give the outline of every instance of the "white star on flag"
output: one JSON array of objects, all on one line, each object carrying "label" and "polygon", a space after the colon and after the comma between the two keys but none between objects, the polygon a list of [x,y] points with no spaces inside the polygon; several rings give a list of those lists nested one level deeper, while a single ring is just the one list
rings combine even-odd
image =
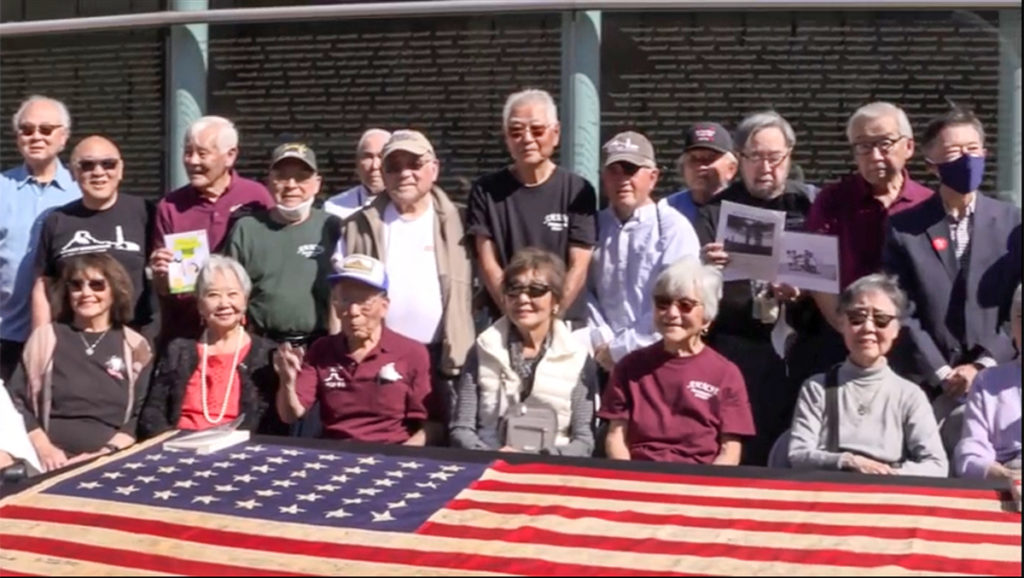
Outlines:
[{"label": "white star on flag", "polygon": [[251,452],[258,452],[263,451],[267,448],[261,445],[255,445],[253,446],[248,446],[246,449]]},{"label": "white star on flag", "polygon": [[381,462],[372,456],[365,456],[367,457],[362,457],[357,460],[359,464],[364,465],[376,465]]},{"label": "white star on flag", "polygon": [[271,482],[272,486],[283,487],[287,488],[297,484],[290,480],[274,480]]},{"label": "white star on flag", "polygon": [[197,461],[196,458],[190,457],[186,457],[188,458],[181,458],[178,460],[178,464],[179,463],[187,465],[193,465]]},{"label": "white star on flag", "polygon": [[465,469],[464,467],[456,465],[444,465],[440,467],[440,471],[449,472],[459,472]]},{"label": "white star on flag", "polygon": [[318,470],[326,468],[327,466],[321,463],[317,462],[308,462],[303,465],[303,467],[309,469]]},{"label": "white star on flag", "polygon": [[169,474],[176,472],[178,468],[174,466],[162,466],[157,469],[158,473]]},{"label": "white star on flag", "polygon": [[345,505],[356,504],[361,504],[365,501],[361,498],[343,498],[341,502]]},{"label": "white star on flag", "polygon": [[399,462],[399,466],[403,468],[410,469],[414,469],[414,470],[422,468],[423,464],[413,461],[406,462]]},{"label": "white star on flag", "polygon": [[271,497],[276,495],[280,495],[282,493],[275,490],[269,489],[264,490],[256,490],[255,492],[257,496],[264,497]]},{"label": "white star on flag", "polygon": [[266,460],[267,463],[272,463],[280,465],[288,462],[288,460],[281,457],[273,456],[271,457],[267,457]]},{"label": "white star on flag", "polygon": [[294,449],[283,449],[282,451],[281,449],[281,454],[291,456],[298,456],[303,455],[304,452]]},{"label": "white star on flag", "polygon": [[335,491],[341,487],[330,484],[321,484],[313,486],[320,491],[330,492]]},{"label": "white star on flag", "polygon": [[357,490],[357,495],[365,495],[374,496],[382,492],[382,490],[371,488],[363,488]]},{"label": "white star on flag", "polygon": [[352,514],[347,513],[343,508],[338,508],[338,509],[326,512],[325,517],[328,518],[341,518],[350,517]]},{"label": "white star on flag", "polygon": [[336,455],[332,454],[328,454],[324,453],[318,457],[319,460],[328,461],[332,461],[330,462],[336,461],[342,459],[342,458]]},{"label": "white star on flag", "polygon": [[178,494],[169,490],[163,491],[157,491],[153,493],[154,499],[167,500],[174,496],[177,496]]},{"label": "white star on flag", "polygon": [[407,503],[403,500],[396,502],[391,502],[387,503],[387,505],[389,509],[396,508],[400,508],[407,507]]},{"label": "white star on flag", "polygon": [[115,489],[115,493],[118,494],[128,496],[137,491],[140,490],[133,485],[118,487]]},{"label": "white star on flag", "polygon": [[422,494],[418,492],[409,492],[409,493],[402,494],[405,499],[412,499],[421,498]]},{"label": "white star on flag", "polygon": [[213,464],[213,467],[218,468],[228,468],[232,467],[233,463],[229,461],[221,461]]},{"label": "white star on flag", "polygon": [[372,517],[373,517],[372,522],[379,522],[394,521],[395,519],[391,514],[389,510],[382,513],[374,512],[371,511]]},{"label": "white star on flag", "polygon": [[349,481],[349,477],[345,475],[334,475],[336,476],[332,476],[330,481],[335,482],[342,483],[346,483]]},{"label": "white star on flag", "polygon": [[208,495],[202,496],[197,496],[192,499],[191,503],[195,503],[199,502],[208,505],[215,501],[219,501],[220,499],[216,497]]},{"label": "white star on flag", "polygon": [[437,487],[436,483],[432,482],[416,482],[416,486],[422,488],[426,488],[437,489]]},{"label": "white star on flag", "polygon": [[157,478],[153,476],[137,476],[134,480],[147,484],[156,482]]},{"label": "white star on flag", "polygon": [[252,466],[250,471],[254,471],[266,474],[272,471],[276,470],[264,464],[260,466]]},{"label": "white star on flag", "polygon": [[107,472],[103,473],[101,477],[109,479],[119,479],[125,475],[120,472],[115,471],[113,472]]},{"label": "white star on flag", "polygon": [[396,482],[390,479],[379,479],[373,481],[375,486],[392,487]]},{"label": "white star on flag", "polygon": [[132,463],[127,463],[122,466],[124,469],[128,469],[133,470],[141,468],[146,466],[143,463],[139,462],[130,462]]},{"label": "white star on flag", "polygon": [[173,487],[179,487],[188,489],[199,484],[191,480],[185,480],[179,481],[174,482]]},{"label": "white star on flag", "polygon": [[385,476],[400,478],[404,478],[406,474],[400,470],[395,470],[397,471],[390,471],[386,472]]},{"label": "white star on flag", "polygon": [[164,458],[163,454],[153,454],[155,455],[146,456],[144,459],[152,461],[158,461]]},{"label": "white star on flag", "polygon": [[315,502],[316,500],[323,499],[323,496],[315,493],[310,493],[306,494],[300,494],[295,497],[299,500],[304,501]]},{"label": "white star on flag", "polygon": [[233,453],[229,455],[229,458],[232,459],[243,460],[247,459],[252,456],[248,454],[243,452],[244,453]]},{"label": "white star on flag", "polygon": [[258,478],[256,478],[248,474],[244,474],[242,475],[237,475],[233,476],[233,481],[247,483],[249,483]]},{"label": "white star on flag", "polygon": [[193,472],[193,476],[207,478],[208,478],[217,474],[212,470],[202,470]]},{"label": "white star on flag", "polygon": [[77,487],[79,489],[95,489],[103,486],[98,482],[92,481],[94,482],[80,482]]},{"label": "white star on flag", "polygon": [[222,492],[230,492],[239,490],[232,485],[227,484],[225,485],[215,485],[214,487],[215,491]]},{"label": "white star on flag", "polygon": [[454,475],[444,472],[435,472],[428,475],[429,479],[439,479],[443,481],[447,481],[450,476]]},{"label": "white star on flag", "polygon": [[241,508],[249,510],[262,506],[262,504],[258,502],[257,503],[255,499],[251,499],[246,501],[235,501],[235,508]]},{"label": "white star on flag", "polygon": [[348,473],[357,474],[366,473],[364,472],[368,471],[358,466],[354,466],[356,467],[348,467],[344,468],[344,472]]},{"label": "white star on flag", "polygon": [[299,508],[297,504],[292,505],[287,507],[279,507],[280,513],[285,514],[296,514],[307,511],[305,509]]},{"label": "white star on flag", "polygon": [[305,470],[297,470],[290,473],[290,477],[294,477],[305,478],[307,477],[307,474]]}]

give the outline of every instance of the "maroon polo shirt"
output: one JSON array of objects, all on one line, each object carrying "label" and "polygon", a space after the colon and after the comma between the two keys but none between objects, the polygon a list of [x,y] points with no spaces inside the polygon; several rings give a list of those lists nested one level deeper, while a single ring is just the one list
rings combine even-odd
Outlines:
[{"label": "maroon polo shirt", "polygon": [[720,435],[754,436],[755,429],[745,384],[739,369],[731,362],[706,345],[699,354],[689,357],[677,357],[665,351],[663,341],[629,353],[616,365],[601,402],[599,417],[608,420],[627,420],[626,444],[633,460],[711,464],[720,452]]},{"label": "maroon polo shirt", "polygon": [[905,170],[903,189],[893,203],[887,209],[874,196],[870,185],[858,172],[848,175],[838,182],[824,187],[817,196],[807,217],[806,230],[811,232],[838,236],[840,258],[840,281],[842,290],[860,277],[880,271],[885,234],[885,227],[889,216],[916,206],[934,194],[932,190],[911,179]]},{"label": "maroon polo shirt", "polygon": [[[230,184],[225,192],[213,202],[203,198],[194,186],[186,185],[167,194],[157,205],[153,244],[155,248],[164,248],[164,235],[205,229],[212,252],[219,252],[234,219],[248,212],[273,208],[275,203],[269,191],[259,182],[241,177],[236,171],[232,171]],[[196,337],[200,330],[200,321],[194,296],[190,294],[160,296],[161,320],[161,341],[165,343],[176,337]]]},{"label": "maroon polo shirt", "polygon": [[[431,374],[428,352],[423,344],[384,328],[378,345],[359,363],[349,357],[347,340],[340,334],[321,338],[314,343],[306,355],[296,385],[296,392],[300,402],[307,410],[319,399],[325,438],[396,444],[409,440],[411,427],[436,415],[429,409],[435,406],[431,390]],[[394,371],[384,370],[389,365]]]}]

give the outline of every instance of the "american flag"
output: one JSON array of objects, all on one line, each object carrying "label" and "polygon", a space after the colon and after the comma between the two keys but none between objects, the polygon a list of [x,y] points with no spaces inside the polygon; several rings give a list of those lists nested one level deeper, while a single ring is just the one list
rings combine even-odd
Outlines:
[{"label": "american flag", "polygon": [[443,574],[600,575],[901,575],[938,574],[1021,575],[1021,516],[1004,508],[996,491],[730,477],[727,468],[708,476],[660,473],[547,463],[516,464],[368,454],[253,442],[204,456],[164,450],[157,440],[46,482],[0,502],[0,575],[146,574],[229,575]]}]

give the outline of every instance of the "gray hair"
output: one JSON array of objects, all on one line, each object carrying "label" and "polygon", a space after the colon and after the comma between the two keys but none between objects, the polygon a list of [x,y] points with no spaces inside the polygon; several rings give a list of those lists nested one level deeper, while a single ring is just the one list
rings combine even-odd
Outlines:
[{"label": "gray hair", "polygon": [[900,135],[901,136],[913,139],[913,130],[908,117],[904,110],[897,106],[891,103],[883,101],[877,101],[865,105],[857,109],[849,119],[847,125],[846,132],[848,140],[852,145],[854,136],[853,131],[856,124],[862,121],[873,120],[888,117],[894,118],[897,122]]},{"label": "gray hair", "polygon": [[370,128],[363,133],[358,141],[356,149],[357,157],[363,149],[368,139],[374,136],[379,135],[383,136],[387,139],[391,138],[392,132],[379,128]]},{"label": "gray hair", "polygon": [[842,312],[846,310],[863,294],[871,292],[879,292],[887,296],[894,305],[896,310],[896,317],[901,319],[907,310],[908,300],[906,295],[899,285],[896,277],[880,273],[865,275],[852,283],[839,295],[838,312]]},{"label": "gray hair", "polygon": [[737,151],[742,151],[746,146],[751,138],[764,129],[773,128],[778,128],[783,134],[788,148],[794,148],[796,144],[796,136],[794,130],[788,121],[774,110],[753,113],[742,120],[735,131],[735,147]]},{"label": "gray hair", "polygon": [[62,101],[49,97],[37,94],[29,97],[22,102],[17,111],[12,117],[12,127],[16,133],[21,122],[22,118],[29,107],[35,103],[44,102],[52,104],[58,111],[61,125],[70,133],[72,121],[68,110]]},{"label": "gray hair", "polygon": [[185,135],[185,145],[195,139],[209,128],[213,127],[217,129],[217,133],[215,141],[217,148],[220,152],[226,152],[234,148],[237,148],[239,139],[238,133],[233,122],[226,118],[219,116],[204,116],[192,123],[188,128]]},{"label": "gray hair", "polygon": [[210,256],[207,262],[201,269],[198,275],[196,283],[195,292],[196,297],[200,298],[204,295],[217,272],[231,273],[237,278],[247,300],[251,294],[252,283],[250,278],[242,265],[237,261],[230,257],[215,254]]},{"label": "gray hair", "polygon": [[511,118],[512,111],[517,107],[524,104],[532,102],[539,102],[545,105],[548,122],[554,123],[558,123],[558,114],[557,107],[551,95],[546,91],[538,89],[527,89],[512,94],[507,99],[504,106],[502,115],[503,121],[503,127],[507,126]]},{"label": "gray hair", "polygon": [[703,306],[705,321],[710,322],[714,320],[718,312],[719,300],[721,299],[723,282],[721,273],[716,267],[703,264],[693,257],[685,257],[669,265],[656,279],[653,291],[653,296],[667,296],[673,298],[689,297],[699,300]]}]

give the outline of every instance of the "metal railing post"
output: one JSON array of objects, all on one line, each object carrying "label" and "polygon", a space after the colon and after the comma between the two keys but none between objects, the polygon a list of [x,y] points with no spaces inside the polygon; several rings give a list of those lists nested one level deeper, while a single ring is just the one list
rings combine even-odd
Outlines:
[{"label": "metal railing post", "polygon": [[[168,121],[166,167],[169,191],[187,184],[187,176],[181,162],[185,134],[189,125],[207,112],[208,24],[189,24],[171,27],[168,48],[167,85],[168,97],[166,101]],[[171,8],[176,11],[208,11],[208,0],[170,0]]]}]

